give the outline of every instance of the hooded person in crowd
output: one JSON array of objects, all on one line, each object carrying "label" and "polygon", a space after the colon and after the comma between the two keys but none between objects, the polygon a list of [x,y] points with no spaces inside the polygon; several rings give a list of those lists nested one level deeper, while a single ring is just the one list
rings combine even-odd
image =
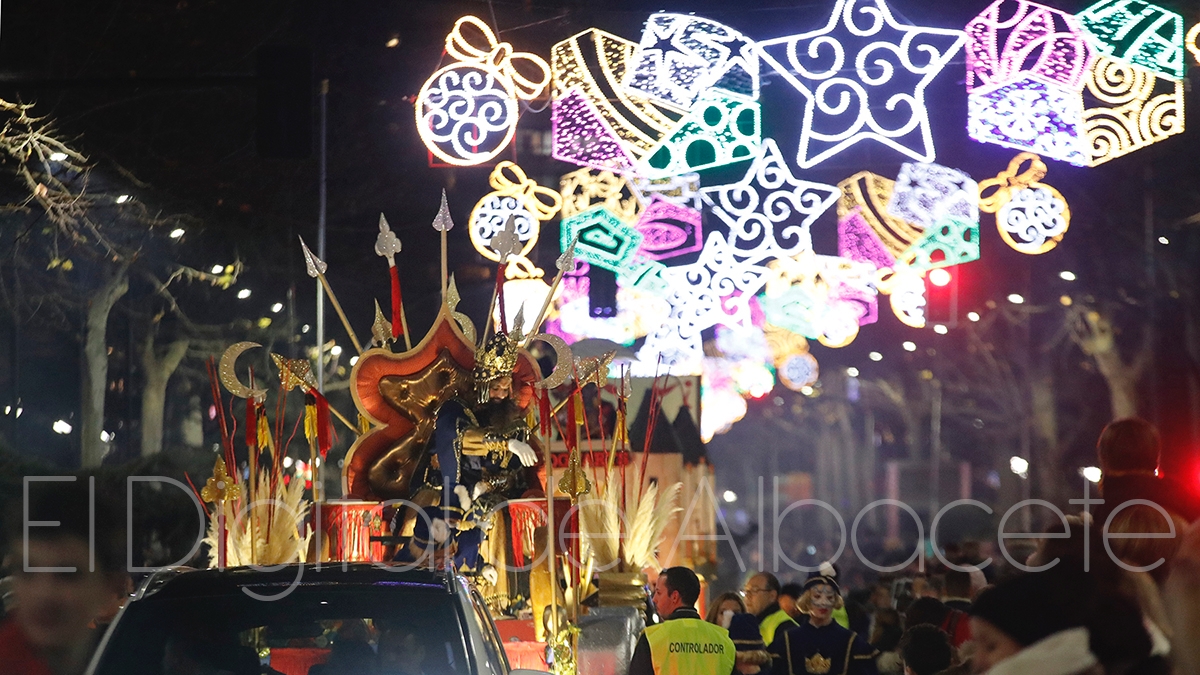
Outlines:
[{"label": "hooded person in crowd", "polygon": [[1099,675],[1103,673],[1166,673],[1166,662],[1160,657],[1151,657],[1152,644],[1136,602],[1112,591],[1111,586],[1094,572],[1086,573],[1065,560],[1063,565],[1043,572],[1027,573],[1006,579],[980,594],[971,608],[971,625],[973,645],[972,671],[992,675]]},{"label": "hooded person in crowd", "polygon": [[758,621],[754,615],[747,613],[740,613],[732,615],[729,626],[729,635],[736,649],[735,665],[736,671],[742,675],[756,675],[761,672],[770,672],[772,659],[763,642],[758,629]]},{"label": "hooded person in crowd", "polygon": [[774,658],[773,674],[778,675],[825,675],[829,674],[858,675],[876,675],[877,671],[875,662],[878,652],[861,636],[835,622],[833,616],[835,610],[845,606],[836,580],[819,572],[811,573],[803,586],[804,591],[796,606],[808,617],[800,626],[779,632],[768,650]]}]

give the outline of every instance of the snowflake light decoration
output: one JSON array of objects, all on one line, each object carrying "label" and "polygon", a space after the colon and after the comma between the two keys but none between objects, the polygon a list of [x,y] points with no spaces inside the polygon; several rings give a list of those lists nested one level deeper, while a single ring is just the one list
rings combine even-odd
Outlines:
[{"label": "snowflake light decoration", "polygon": [[761,141],[761,110],[758,102],[741,100],[714,92],[704,94],[689,113],[684,117],[678,129],[649,151],[638,167],[638,173],[650,178],[663,177],[711,168],[751,159],[757,155]]},{"label": "snowflake light decoration", "polygon": [[639,197],[626,177],[607,171],[583,168],[564,175],[560,179],[560,193],[564,202],[560,213],[563,218],[571,217],[597,206],[601,206],[620,219],[627,222],[636,222],[642,210],[642,204]]},{"label": "snowflake light decoration", "polygon": [[[551,69],[553,74],[552,155],[557,159],[602,169],[623,170],[616,152],[618,147],[630,162],[639,160],[664,137],[677,127],[682,111],[661,106],[621,86],[628,65],[633,57],[637,44],[598,29],[589,29],[558,43],[552,48]],[[602,155],[591,157],[591,150],[603,151]]]},{"label": "snowflake light decoration", "polygon": [[615,216],[603,207],[597,207],[562,220],[560,228],[560,243],[563,251],[578,237],[575,252],[577,257],[591,264],[616,272],[621,271],[634,256],[642,242],[643,235],[631,226]]},{"label": "snowflake light decoration", "polygon": [[[425,83],[419,93],[415,105],[417,131],[428,150],[443,161],[456,166],[476,165],[490,160],[506,148],[514,136],[518,117],[518,99],[531,100],[541,95],[550,81],[549,65],[535,54],[513,51],[511,44],[497,41],[488,25],[472,15],[458,19],[445,42],[446,52],[459,61],[437,70]],[[533,77],[525,76],[524,72],[536,73]]]},{"label": "snowflake light decoration", "polygon": [[967,174],[959,170],[931,163],[903,163],[887,206],[890,214],[926,229],[931,227],[945,216],[954,216],[975,222],[979,221],[978,196],[978,184]]},{"label": "snowflake light decoration", "polygon": [[968,92],[1029,77],[1072,91],[1078,91],[1094,56],[1083,27],[1078,18],[1065,12],[1026,0],[997,0],[967,25],[968,42],[966,48],[967,76],[966,83]]},{"label": "snowflake light decoration", "polygon": [[773,139],[765,139],[757,157],[742,180],[735,184],[702,189],[701,194],[705,202],[730,229],[729,241],[736,249],[737,255],[755,259],[792,254],[812,248],[810,225],[836,202],[839,194],[836,187],[795,178]]},{"label": "snowflake light decoration", "polygon": [[[1039,181],[1046,176],[1047,166],[1033,153],[1021,153],[1012,160],[1007,169],[994,178],[980,182],[980,210],[996,214],[997,227],[1002,238],[1013,250],[1032,255],[1044,253],[1052,249],[1060,242],[1070,224],[1070,210],[1064,198],[1056,189]],[[1028,169],[1022,170],[1027,161]]]},{"label": "snowflake light decoration", "polygon": [[887,209],[895,185],[895,181],[864,170],[847,178],[838,184],[840,194],[837,211],[839,219],[843,219],[857,210],[859,216],[869,227],[893,258],[898,257],[922,236],[922,228],[890,214]]},{"label": "snowflake light decoration", "polygon": [[1106,57],[1099,57],[1090,72],[1084,92],[1083,124],[1088,144],[1089,164],[1095,166],[1130,153],[1184,131],[1184,89],[1182,81],[1155,75],[1153,71]]},{"label": "snowflake light decoration", "polygon": [[1179,14],[1142,0],[1101,0],[1077,15],[1092,38],[1092,43],[1101,53],[1151,70],[1170,78],[1182,78],[1184,74],[1183,19]]},{"label": "snowflake light decoration", "polygon": [[514,217],[517,235],[522,245],[519,254],[510,260],[528,271],[532,271],[532,265],[526,257],[536,244],[540,233],[540,222],[550,219],[557,215],[562,205],[562,199],[556,191],[540,186],[526,175],[524,171],[512,161],[498,163],[488,179],[493,191],[486,195],[477,203],[469,218],[469,233],[472,244],[481,255],[490,260],[499,261],[499,256],[491,246],[492,237],[502,230],[510,215]]},{"label": "snowflake light decoration", "polygon": [[663,260],[699,251],[703,245],[701,212],[683,206],[679,206],[656,196],[643,213],[636,227],[643,236],[640,253],[652,260]]},{"label": "snowflake light decoration", "polygon": [[702,92],[713,88],[750,100],[758,99],[759,65],[753,42],[734,29],[709,19],[681,14],[659,13],[649,17],[633,62],[626,75],[624,82],[626,88],[652,99],[683,109],[690,109]]},{"label": "snowflake light decoration", "polygon": [[963,31],[900,25],[882,0],[838,0],[828,24],[817,30],[759,43],[762,58],[800,92],[806,101],[797,163],[807,169],[862,141],[871,139],[917,161],[934,161],[935,154],[924,96],[925,89],[956,53],[966,38]]}]

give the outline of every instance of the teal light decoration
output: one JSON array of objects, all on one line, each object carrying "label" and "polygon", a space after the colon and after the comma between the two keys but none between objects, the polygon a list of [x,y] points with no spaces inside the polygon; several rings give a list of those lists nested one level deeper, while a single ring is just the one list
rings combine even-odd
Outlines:
[{"label": "teal light decoration", "polygon": [[759,103],[736,98],[708,90],[681,121],[677,130],[652,148],[640,164],[639,173],[648,178],[661,178],[730,164],[754,158],[758,155],[762,140],[761,125],[761,107]]},{"label": "teal light decoration", "polygon": [[816,339],[820,332],[817,325],[820,309],[825,305],[825,298],[816,298],[801,286],[794,284],[785,291],[776,295],[760,294],[757,298],[765,319],[771,325],[788,330],[811,339]]},{"label": "teal light decoration", "polygon": [[560,227],[560,245],[564,251],[577,235],[578,241],[575,251],[576,258],[617,273],[625,272],[642,242],[642,234],[603,207],[596,207],[562,220]]},{"label": "teal light decoration", "polygon": [[651,259],[643,255],[639,254],[634,256],[626,266],[617,275],[619,286],[629,288],[631,287],[665,297],[670,289],[662,274],[666,267],[663,263]]},{"label": "teal light decoration", "polygon": [[1102,0],[1077,15],[1090,37],[1093,46],[1103,54],[1144,67],[1170,78],[1178,79],[1184,77],[1184,25],[1182,16],[1163,7],[1139,0]]},{"label": "teal light decoration", "polygon": [[917,240],[901,258],[908,260],[911,267],[923,270],[956,265],[980,259],[980,233],[978,221],[973,221],[957,216],[948,215],[943,217],[931,228],[927,229],[921,238]]}]

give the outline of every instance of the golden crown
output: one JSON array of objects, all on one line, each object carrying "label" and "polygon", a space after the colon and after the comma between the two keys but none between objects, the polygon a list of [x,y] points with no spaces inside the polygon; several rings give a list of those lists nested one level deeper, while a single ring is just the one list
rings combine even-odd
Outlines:
[{"label": "golden crown", "polygon": [[831,665],[831,659],[823,656],[819,653],[805,659],[805,667],[808,672],[817,675],[823,675],[829,672]]},{"label": "golden crown", "polygon": [[484,346],[476,352],[475,366],[473,373],[477,388],[483,388],[496,379],[503,377],[511,376],[516,365],[518,357],[520,336],[513,331],[508,334],[496,334],[490,337]]}]

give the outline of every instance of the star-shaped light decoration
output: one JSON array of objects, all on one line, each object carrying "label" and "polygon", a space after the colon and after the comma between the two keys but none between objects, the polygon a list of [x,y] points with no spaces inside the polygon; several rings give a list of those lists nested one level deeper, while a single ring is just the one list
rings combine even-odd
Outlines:
[{"label": "star-shaped light decoration", "polygon": [[664,269],[662,275],[670,292],[666,297],[671,309],[669,319],[648,336],[638,355],[638,364],[649,365],[651,372],[661,355],[663,364],[672,365],[674,374],[700,374],[685,369],[699,369],[703,356],[701,332],[718,324],[729,326],[749,326],[751,322],[750,300],[764,287],[769,270],[761,263],[740,259],[740,254],[718,233],[711,233],[696,263]]},{"label": "star-shaped light decoration", "polygon": [[803,169],[814,166],[864,140],[874,140],[916,161],[933,161],[936,157],[924,96],[926,87],[941,72],[965,41],[965,33],[957,30],[910,26],[898,23],[883,0],[839,0],[827,24],[820,29],[758,43],[761,57],[800,92],[805,100],[798,163]]},{"label": "star-shaped light decoration", "polygon": [[774,140],[768,138],[763,141],[759,154],[741,181],[723,186],[700,189],[703,200],[730,229],[729,241],[738,256],[759,259],[770,256],[791,255],[812,248],[810,225],[837,201],[840,191],[834,186],[802,180],[794,177]]},{"label": "star-shaped light decoration", "polygon": [[271,353],[272,359],[279,370],[281,385],[286,391],[295,388],[305,391],[316,388],[316,384],[311,373],[311,363],[306,359],[289,359],[275,353]]}]

